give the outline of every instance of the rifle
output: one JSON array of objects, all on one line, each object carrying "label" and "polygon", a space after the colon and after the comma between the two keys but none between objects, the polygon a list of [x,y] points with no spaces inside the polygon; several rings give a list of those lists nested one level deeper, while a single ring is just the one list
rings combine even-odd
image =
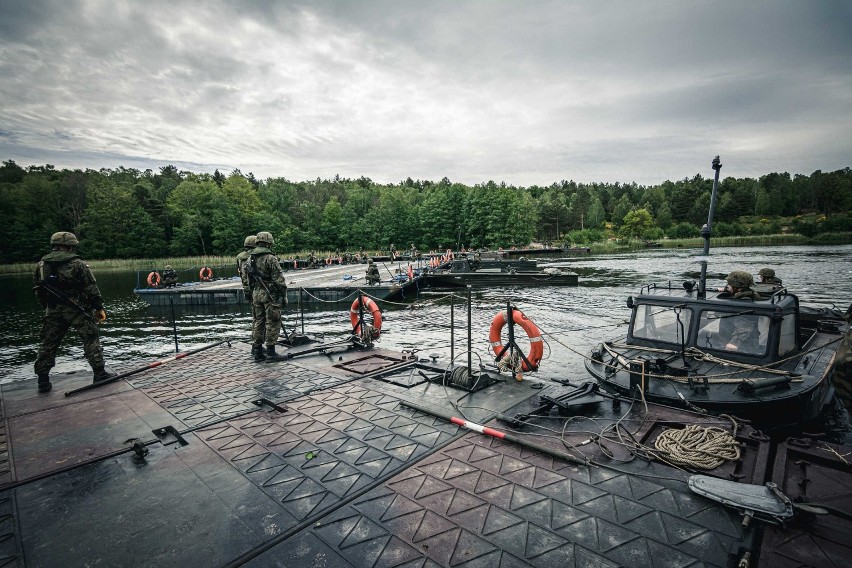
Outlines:
[{"label": "rifle", "polygon": [[[256,268],[252,259],[251,259],[245,263],[244,269],[251,282],[259,282],[261,286],[265,291],[270,299],[270,300],[274,300],[274,296],[267,285],[256,271]],[[282,306],[274,301],[271,304],[279,308]],[[284,295],[284,300],[286,304],[286,289]]]},{"label": "rifle", "polygon": [[96,319],[84,308],[78,303],[56,288],[45,281],[40,285],[34,286],[32,290],[37,290],[41,289],[49,292],[59,299],[62,302],[74,308],[94,323],[98,323]]}]

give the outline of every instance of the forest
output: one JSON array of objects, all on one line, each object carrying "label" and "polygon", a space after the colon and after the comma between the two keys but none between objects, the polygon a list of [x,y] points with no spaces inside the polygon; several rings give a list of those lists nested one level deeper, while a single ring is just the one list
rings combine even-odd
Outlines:
[{"label": "forest", "polygon": [[[229,255],[241,250],[245,236],[265,230],[274,234],[277,252],[387,250],[393,242],[398,250],[414,245],[421,250],[452,248],[525,246],[533,241],[581,245],[609,239],[656,239],[697,237],[707,219],[713,180],[700,175],[650,186],[627,183],[580,183],[565,180],[546,186],[519,187],[490,181],[470,186],[444,179],[436,181],[406,179],[398,183],[379,184],[366,177],[291,181],[282,177],[260,180],[235,170],[229,174],[184,172],[170,165],[153,172],[125,168],[93,170],[59,170],[50,165],[22,167],[9,159],[0,168],[0,260],[2,264],[34,261],[46,252],[50,234],[61,229],[73,232],[81,239],[80,253],[87,259],[161,258],[166,256]],[[795,232],[810,238],[821,233],[852,232],[852,171],[848,168],[831,172],[816,171],[809,175],[770,172],[758,178],[721,178],[712,234],[722,236]]]}]

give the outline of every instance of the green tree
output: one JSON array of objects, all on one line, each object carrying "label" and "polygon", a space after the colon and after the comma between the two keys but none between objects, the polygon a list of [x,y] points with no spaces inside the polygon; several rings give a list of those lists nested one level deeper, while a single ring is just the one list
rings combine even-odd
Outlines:
[{"label": "green tree", "polygon": [[620,232],[624,237],[636,238],[640,237],[649,230],[655,227],[653,219],[650,213],[646,208],[629,211],[624,217]]}]

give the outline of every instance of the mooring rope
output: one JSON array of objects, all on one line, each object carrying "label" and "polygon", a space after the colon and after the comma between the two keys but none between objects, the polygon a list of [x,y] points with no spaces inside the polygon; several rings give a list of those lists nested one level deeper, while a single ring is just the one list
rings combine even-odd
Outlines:
[{"label": "mooring rope", "polygon": [[654,446],[660,452],[664,453],[666,460],[681,465],[698,469],[714,469],[729,460],[734,461],[739,459],[741,454],[740,445],[735,438],[739,426],[733,417],[726,415],[721,415],[731,420],[733,427],[733,434],[720,427],[706,427],[695,424],[689,425],[682,429],[667,429],[655,441]]}]

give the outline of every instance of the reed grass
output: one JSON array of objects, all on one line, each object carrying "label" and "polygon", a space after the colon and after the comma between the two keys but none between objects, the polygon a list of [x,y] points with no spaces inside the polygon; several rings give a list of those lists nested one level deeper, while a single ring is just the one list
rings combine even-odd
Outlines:
[{"label": "reed grass", "polygon": [[[187,257],[170,257],[155,259],[117,259],[85,260],[95,271],[124,270],[137,270],[141,271],[162,270],[167,264],[177,270],[199,269],[203,266],[214,268],[214,273],[223,268],[235,268],[237,262],[233,256],[189,256]],[[843,244],[852,244],[852,232],[822,233],[811,238],[799,234],[791,233],[784,234],[713,237],[711,241],[711,247],[744,246],[838,245]],[[613,241],[590,243],[591,253],[606,253],[647,248],[644,241],[635,239],[626,243]],[[661,248],[703,248],[703,241],[700,237],[687,239],[665,239],[658,241]],[[31,273],[36,262],[26,263],[0,264],[0,275]],[[280,253],[279,258],[291,258],[298,256],[303,259],[309,255],[311,251],[301,251],[297,253]],[[319,258],[324,258],[333,253],[330,251],[314,251]]]}]

